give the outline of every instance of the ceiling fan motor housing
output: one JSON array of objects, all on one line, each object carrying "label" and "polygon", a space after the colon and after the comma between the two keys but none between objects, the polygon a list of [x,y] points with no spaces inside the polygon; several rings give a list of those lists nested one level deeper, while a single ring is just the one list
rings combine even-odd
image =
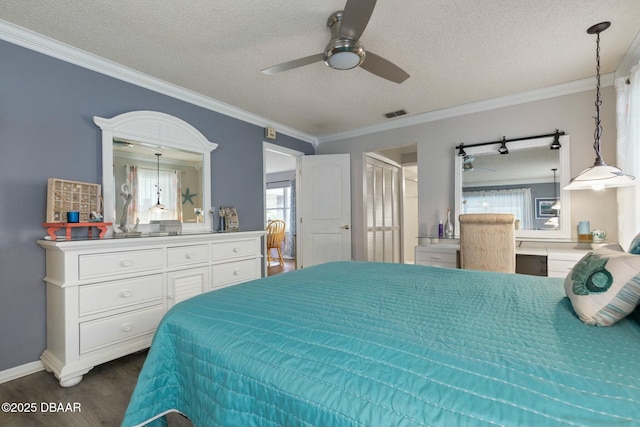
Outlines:
[{"label": "ceiling fan motor housing", "polygon": [[354,68],[358,66],[364,61],[366,54],[364,47],[361,42],[340,36],[340,24],[342,17],[342,10],[331,15],[327,21],[327,25],[331,32],[331,39],[325,49],[323,56],[323,60],[326,65],[332,68],[342,70],[346,70]]}]

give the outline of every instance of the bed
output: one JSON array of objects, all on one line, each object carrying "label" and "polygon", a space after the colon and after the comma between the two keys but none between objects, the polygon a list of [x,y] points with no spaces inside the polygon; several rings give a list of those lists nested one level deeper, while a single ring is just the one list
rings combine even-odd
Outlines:
[{"label": "bed", "polygon": [[559,426],[640,426],[640,322],[630,316],[608,328],[585,325],[577,318],[564,292],[562,279],[421,266],[357,262],[340,262],[320,265],[203,294],[178,304],[166,314],[157,331],[123,421],[123,426],[164,425],[167,412],[181,412],[197,426]]}]

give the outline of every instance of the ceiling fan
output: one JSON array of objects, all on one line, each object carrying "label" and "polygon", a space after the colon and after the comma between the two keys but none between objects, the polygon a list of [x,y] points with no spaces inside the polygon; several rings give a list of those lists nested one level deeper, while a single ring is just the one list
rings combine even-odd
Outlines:
[{"label": "ceiling fan", "polygon": [[474,167],[473,163],[475,159],[473,156],[467,155],[463,157],[463,172],[469,172],[473,171],[477,169],[479,170],[483,170],[495,172],[497,170],[493,169],[484,167]]},{"label": "ceiling fan", "polygon": [[333,13],[327,21],[327,26],[331,32],[331,39],[327,45],[324,52],[282,63],[262,70],[262,73],[269,75],[308,65],[317,62],[322,61],[329,67],[340,70],[347,70],[359,66],[369,72],[378,76],[397,83],[403,83],[410,75],[391,62],[369,51],[365,51],[363,44],[359,40],[367,25],[375,7],[376,0],[347,0],[344,10]]}]

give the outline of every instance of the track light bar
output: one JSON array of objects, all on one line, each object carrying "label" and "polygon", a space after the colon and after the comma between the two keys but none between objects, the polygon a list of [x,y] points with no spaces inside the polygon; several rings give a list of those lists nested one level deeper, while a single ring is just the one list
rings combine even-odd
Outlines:
[{"label": "track light bar", "polygon": [[[521,141],[549,137],[554,137],[554,141],[549,148],[554,149],[560,149],[559,137],[565,135],[565,132],[556,130],[554,133],[538,135],[509,139],[507,139],[503,136],[502,140],[472,144],[465,144],[461,143],[455,147],[459,151],[457,156],[462,156],[466,155],[463,148],[482,146],[497,144],[502,144],[498,151],[502,154],[508,154],[508,150],[505,143],[516,141]],[[557,146],[555,145],[557,140]]]}]

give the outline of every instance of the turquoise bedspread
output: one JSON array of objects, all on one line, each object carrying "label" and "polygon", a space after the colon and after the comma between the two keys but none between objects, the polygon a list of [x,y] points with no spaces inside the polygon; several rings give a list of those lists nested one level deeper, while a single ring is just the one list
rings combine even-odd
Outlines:
[{"label": "turquoise bedspread", "polygon": [[180,303],[167,313],[158,329],[125,416],[123,426],[163,424],[165,413],[178,410],[199,426],[547,426],[567,425],[584,426],[640,425],[640,323],[629,318],[607,329],[583,325],[572,311],[560,279],[393,264],[348,262],[325,264],[207,293]]}]

